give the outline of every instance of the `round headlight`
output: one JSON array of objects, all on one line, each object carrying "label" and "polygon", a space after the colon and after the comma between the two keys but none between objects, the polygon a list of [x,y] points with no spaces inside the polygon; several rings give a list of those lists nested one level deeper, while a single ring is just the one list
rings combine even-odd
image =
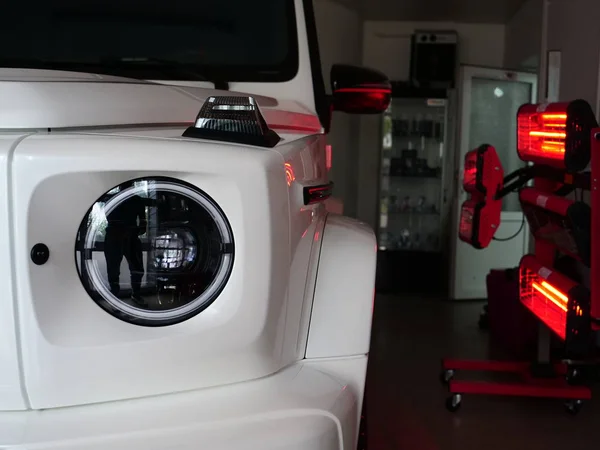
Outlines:
[{"label": "round headlight", "polygon": [[199,313],[215,300],[226,284],[232,269],[234,248],[231,228],[222,211],[208,195],[197,188],[179,180],[159,177],[131,180],[110,190],[93,204],[80,226],[76,247],[76,261],[80,278],[88,293],[97,304],[114,316],[130,323],[149,326],[162,326],[182,322]]}]

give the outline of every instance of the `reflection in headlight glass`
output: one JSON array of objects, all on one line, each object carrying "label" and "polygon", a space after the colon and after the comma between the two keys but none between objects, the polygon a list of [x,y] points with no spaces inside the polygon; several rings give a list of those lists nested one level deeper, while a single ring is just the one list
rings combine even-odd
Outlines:
[{"label": "reflection in headlight glass", "polygon": [[78,233],[77,252],[78,269],[84,286],[100,306],[112,313],[116,310],[141,320],[176,320],[212,302],[226,282],[232,267],[233,239],[229,225],[218,207],[200,191],[171,179],[147,179],[122,184],[110,190],[92,206]]},{"label": "reflection in headlight glass", "polygon": [[194,263],[197,253],[197,245],[193,235],[189,232],[181,232],[173,231],[168,234],[163,234],[153,239],[153,248],[155,256],[154,262],[155,268],[164,270],[173,269],[180,269],[188,267]]}]

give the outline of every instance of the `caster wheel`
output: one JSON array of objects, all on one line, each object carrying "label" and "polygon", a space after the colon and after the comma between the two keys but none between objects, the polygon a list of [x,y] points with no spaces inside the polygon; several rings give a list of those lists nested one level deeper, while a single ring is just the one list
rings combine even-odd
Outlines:
[{"label": "caster wheel", "polygon": [[461,400],[462,398],[460,394],[455,394],[451,396],[446,400],[446,409],[450,412],[455,412],[459,410],[461,405]]},{"label": "caster wheel", "polygon": [[570,367],[567,372],[566,376],[566,380],[568,384],[572,385],[576,385],[581,384],[581,371],[579,368],[575,367]]},{"label": "caster wheel", "polygon": [[450,369],[446,370],[442,370],[440,374],[440,382],[444,385],[448,385],[450,381],[454,376],[454,370]]},{"label": "caster wheel", "polygon": [[581,409],[583,402],[582,400],[571,400],[567,402],[566,401],[565,406],[566,410],[569,414],[573,415],[577,415]]}]

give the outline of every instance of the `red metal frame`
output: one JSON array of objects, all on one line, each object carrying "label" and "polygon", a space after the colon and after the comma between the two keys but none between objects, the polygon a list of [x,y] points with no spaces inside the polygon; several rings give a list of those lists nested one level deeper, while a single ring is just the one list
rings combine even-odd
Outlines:
[{"label": "red metal frame", "polygon": [[449,391],[454,394],[498,395],[505,396],[533,397],[554,398],[568,400],[591,400],[591,390],[585,386],[577,386],[569,385],[566,379],[568,368],[567,364],[557,363],[552,366],[556,376],[551,378],[537,377],[532,376],[532,364],[524,362],[479,361],[444,359],[442,365],[442,370],[505,373],[517,375],[515,382],[475,381],[449,380]]},{"label": "red metal frame", "polygon": [[537,189],[536,188],[526,187],[519,192],[520,201],[534,205],[563,216],[566,216],[569,208],[574,202],[571,200],[544,192]]},{"label": "red metal frame", "polygon": [[[448,382],[449,392],[453,395],[447,404],[452,411],[457,409],[455,402],[458,394],[494,395],[551,398],[580,401],[591,399],[591,389],[583,385],[570,385],[567,379],[568,366],[563,363],[553,363],[549,362],[549,339],[542,339],[543,333],[538,343],[542,346],[538,352],[540,361],[535,362],[474,361],[443,358],[442,365],[444,381]],[[520,295],[523,295],[522,303],[564,340],[568,335],[567,309],[571,315],[580,313],[579,306],[571,295],[578,288],[578,284],[553,269],[555,260],[556,242],[535,238],[535,253],[522,258],[521,266]],[[564,217],[573,202],[552,194],[563,184],[548,179],[534,178],[534,188],[525,188],[521,191],[520,200]],[[600,127],[592,130],[591,149],[591,190],[592,230],[600,230],[600,133]],[[593,295],[600,292],[600,237],[598,233],[591,233],[591,253],[590,262],[591,296],[587,313],[593,318],[600,319],[600,295]],[[454,371],[475,371],[511,373],[517,376],[517,381],[510,383],[502,382],[466,381],[454,379]],[[541,155],[519,148],[518,154],[522,159],[561,168],[565,167],[563,155]],[[563,103],[537,110],[564,120],[562,109],[569,104]],[[534,283],[542,288],[540,294],[546,298],[534,297],[531,290]],[[548,317],[541,317],[552,309],[560,320],[556,321]],[[522,106],[522,113],[529,108],[532,114],[537,111],[533,105]],[[535,367],[547,369],[543,374],[536,371]],[[521,125],[519,132],[528,131]]]},{"label": "red metal frame", "polygon": [[530,187],[525,187],[518,193],[522,209],[530,226],[530,231],[536,240],[544,240],[558,250],[584,263],[589,263],[589,241],[587,246],[582,242],[577,241],[585,231],[573,223],[574,216],[581,220],[582,211],[586,206],[572,200]]}]

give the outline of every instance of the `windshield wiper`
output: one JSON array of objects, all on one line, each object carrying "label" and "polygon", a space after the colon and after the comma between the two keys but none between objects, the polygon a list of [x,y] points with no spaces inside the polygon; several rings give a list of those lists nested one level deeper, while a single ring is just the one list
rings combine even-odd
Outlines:
[{"label": "windshield wiper", "polygon": [[171,76],[175,72],[189,77],[193,77],[195,81],[206,81],[214,84],[215,89],[222,90],[229,90],[229,84],[227,81],[210,77],[206,75],[192,65],[173,60],[151,57],[122,57],[120,58],[106,58],[101,60],[101,64],[105,64],[111,67],[125,67],[129,68],[134,67],[157,69],[164,72],[168,72]]}]

